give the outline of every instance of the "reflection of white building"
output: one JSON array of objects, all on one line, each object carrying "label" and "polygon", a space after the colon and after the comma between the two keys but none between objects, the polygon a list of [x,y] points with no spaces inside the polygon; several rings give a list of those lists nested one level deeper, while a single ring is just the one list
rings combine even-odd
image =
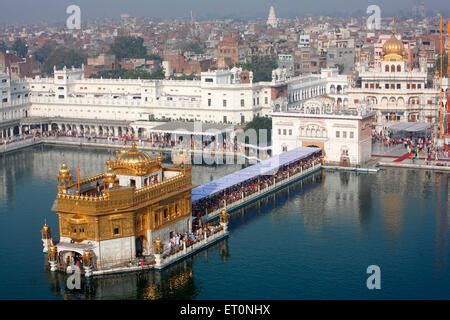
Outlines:
[{"label": "reflection of white building", "polygon": [[334,100],[330,98],[318,98],[306,102],[299,108],[295,109],[291,109],[286,112],[277,112],[272,114],[273,122],[272,136],[273,150],[273,154],[278,154],[300,147],[316,146],[322,148],[325,152],[327,162],[345,165],[356,165],[365,163],[370,159],[372,146],[371,137],[371,126],[374,114],[369,106],[360,106],[356,111],[344,111],[336,108]]},{"label": "reflection of white building", "polygon": [[428,85],[426,59],[420,57],[420,69],[408,69],[404,45],[393,34],[390,39],[385,42],[383,46],[383,59],[373,70],[367,71],[363,70],[360,74],[361,82],[361,88],[349,88],[347,91],[349,102],[349,107],[352,108],[364,102],[372,103],[376,116],[377,131],[393,124],[404,121],[436,123],[438,118],[437,109],[438,104],[437,99],[439,92]]}]

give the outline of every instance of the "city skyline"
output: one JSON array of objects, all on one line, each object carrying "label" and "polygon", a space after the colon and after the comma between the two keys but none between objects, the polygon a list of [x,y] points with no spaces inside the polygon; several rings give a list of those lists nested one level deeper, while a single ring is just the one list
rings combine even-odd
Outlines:
[{"label": "city skyline", "polygon": [[[269,7],[273,5],[279,18],[292,18],[313,15],[346,16],[357,16],[366,15],[366,8],[373,4],[380,6],[383,16],[400,15],[407,16],[412,9],[413,5],[421,2],[416,0],[401,0],[394,3],[384,0],[376,2],[352,0],[348,1],[340,0],[335,1],[325,0],[319,0],[312,4],[303,0],[298,1],[284,0],[275,1],[271,0],[249,0],[244,3],[234,0],[228,1],[226,5],[222,2],[215,0],[205,1],[207,0],[191,1],[171,0],[167,1],[157,0],[146,1],[138,0],[131,0],[121,4],[116,0],[100,0],[92,1],[80,0],[76,1],[64,0],[43,0],[38,2],[29,0],[19,0],[2,7],[0,11],[0,19],[4,24],[19,23],[37,23],[42,22],[49,23],[64,22],[67,17],[65,10],[70,4],[81,6],[83,18],[87,20],[119,18],[121,14],[126,13],[138,17],[147,17],[155,19],[189,19],[192,10],[196,19],[200,20],[229,18],[234,19],[266,19]],[[449,12],[445,8],[446,2],[442,0],[434,0],[425,2],[426,13],[430,14],[438,12],[445,14]],[[29,9],[25,11],[20,9],[25,7]]]}]

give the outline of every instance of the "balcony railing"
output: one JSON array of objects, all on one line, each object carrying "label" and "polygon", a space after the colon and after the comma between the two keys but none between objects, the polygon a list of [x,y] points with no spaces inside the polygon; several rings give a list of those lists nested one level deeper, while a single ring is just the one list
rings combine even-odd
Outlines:
[{"label": "balcony railing", "polygon": [[[97,196],[74,195],[59,193],[57,197],[58,201],[57,210],[69,212],[73,211],[92,214],[103,212],[116,209],[122,209],[134,206],[155,200],[163,196],[182,189],[191,186],[191,176],[185,172],[180,175],[143,189],[135,190],[131,188],[113,189]],[[93,179],[97,179],[102,176],[97,176],[83,180],[87,183]]]}]

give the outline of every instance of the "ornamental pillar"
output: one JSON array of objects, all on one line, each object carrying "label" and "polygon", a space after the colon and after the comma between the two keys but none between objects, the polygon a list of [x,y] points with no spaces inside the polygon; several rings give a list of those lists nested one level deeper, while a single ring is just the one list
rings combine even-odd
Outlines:
[{"label": "ornamental pillar", "polygon": [[226,210],[224,208],[221,212],[220,217],[220,224],[225,232],[229,231],[228,230],[228,226],[229,216]]},{"label": "ornamental pillar", "polygon": [[57,271],[57,261],[58,251],[56,246],[53,245],[49,247],[48,252],[48,260],[50,267],[50,271],[54,272]]},{"label": "ornamental pillar", "polygon": [[91,250],[85,250],[83,253],[83,267],[85,274],[84,274],[87,278],[92,276],[93,274],[93,256],[94,256]]}]

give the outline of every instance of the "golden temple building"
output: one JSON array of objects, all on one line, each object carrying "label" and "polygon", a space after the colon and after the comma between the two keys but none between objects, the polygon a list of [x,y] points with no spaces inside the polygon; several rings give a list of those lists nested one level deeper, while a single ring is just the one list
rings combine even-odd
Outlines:
[{"label": "golden temple building", "polygon": [[183,164],[168,166],[162,164],[163,156],[154,158],[139,149],[133,144],[129,150],[122,149],[116,153],[115,159],[107,161],[105,173],[82,179],[76,179],[66,164],[62,164],[58,177],[58,193],[54,208],[59,217],[60,242],[49,250],[49,261],[57,260],[60,267],[68,267],[75,260],[91,264],[95,270],[101,270],[128,266],[138,260],[154,256],[154,243],[167,243],[176,235],[192,233],[191,196],[191,166]]}]

